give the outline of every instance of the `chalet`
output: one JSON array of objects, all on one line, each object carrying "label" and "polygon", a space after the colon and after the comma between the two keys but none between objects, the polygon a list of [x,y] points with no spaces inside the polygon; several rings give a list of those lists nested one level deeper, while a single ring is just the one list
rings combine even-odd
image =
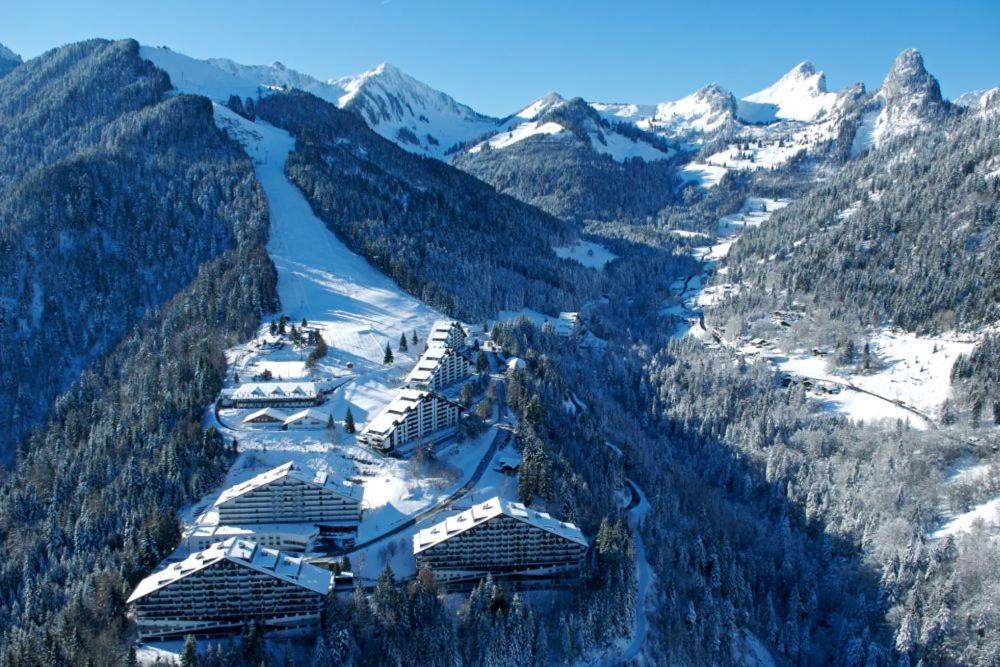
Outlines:
[{"label": "chalet", "polygon": [[246,383],[241,385],[229,394],[229,401],[233,406],[241,408],[289,407],[306,407],[316,405],[321,402],[321,393],[317,385],[312,382],[263,382],[259,383]]},{"label": "chalet", "polygon": [[559,521],[548,515],[499,497],[494,497],[414,534],[413,542],[414,555],[419,567],[430,567],[437,579],[447,585],[472,584],[488,574],[517,586],[528,587],[558,583],[579,577],[588,543],[576,525]]},{"label": "chalet", "polygon": [[578,312],[561,312],[554,323],[554,333],[559,336],[564,337],[569,337],[576,334],[582,333],[583,329],[582,320]]},{"label": "chalet", "polygon": [[190,634],[201,637],[223,636],[238,633],[252,622],[271,635],[287,637],[312,636],[318,630],[321,613],[332,582],[331,572],[307,563],[302,557],[261,546],[252,541],[235,537],[214,544],[148,576],[139,583],[127,600],[141,639],[148,641],[181,639]]},{"label": "chalet", "polygon": [[361,441],[374,448],[384,451],[390,451],[419,439],[432,440],[440,439],[451,434],[458,423],[460,406],[430,391],[418,389],[404,389],[379,413],[366,425],[359,437]]},{"label": "chalet", "polygon": [[289,416],[285,419],[283,424],[285,428],[293,429],[302,428],[324,428],[328,426],[330,422],[330,414],[315,408],[307,408]]},{"label": "chalet", "polygon": [[243,424],[249,425],[268,426],[278,426],[283,425],[288,416],[285,413],[279,410],[273,408],[267,407],[258,410],[249,414],[242,420]]},{"label": "chalet", "polygon": [[468,360],[461,351],[453,347],[443,346],[434,346],[427,349],[421,356],[406,378],[406,384],[425,387],[436,391],[455,383],[467,377],[470,370],[470,365]]}]

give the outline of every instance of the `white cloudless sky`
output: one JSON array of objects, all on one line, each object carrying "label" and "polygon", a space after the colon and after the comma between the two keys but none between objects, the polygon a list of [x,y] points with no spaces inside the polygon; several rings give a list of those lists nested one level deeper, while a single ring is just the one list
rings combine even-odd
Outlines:
[{"label": "white cloudless sky", "polygon": [[595,101],[653,102],[678,98],[713,80],[741,96],[761,88],[804,59],[825,71],[831,90],[859,81],[876,88],[897,52],[912,46],[921,50],[928,68],[940,81],[946,97],[1000,84],[1000,0],[846,2],[671,2],[610,2],[549,0],[545,2],[406,1],[398,0],[304,2],[181,0],[166,2],[53,0],[11,3],[0,13],[0,41],[27,58],[63,44],[93,37],[133,37],[145,44],[164,45],[196,57],[228,57],[248,65],[278,62],[322,79],[357,73],[386,61],[485,113],[505,115],[550,90]]}]

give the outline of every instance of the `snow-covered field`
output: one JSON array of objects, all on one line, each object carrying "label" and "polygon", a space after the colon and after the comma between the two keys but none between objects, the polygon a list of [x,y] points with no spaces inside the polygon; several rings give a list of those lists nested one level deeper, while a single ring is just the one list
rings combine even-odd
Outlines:
[{"label": "snow-covered field", "polygon": [[970,531],[977,526],[990,529],[1000,528],[1000,495],[975,507],[969,511],[952,518],[930,536],[937,539]]},{"label": "snow-covered field", "polygon": [[599,270],[603,269],[605,265],[618,257],[603,246],[597,243],[577,239],[572,245],[553,248],[557,256],[561,258],[574,260],[584,266]]},{"label": "snow-covered field", "polygon": [[879,369],[869,373],[856,373],[830,368],[828,360],[803,351],[772,359],[780,370],[799,376],[851,385],[870,393],[847,390],[823,399],[830,409],[857,421],[872,421],[880,419],[901,419],[916,428],[927,428],[927,420],[907,409],[911,408],[933,420],[938,418],[941,406],[949,396],[951,368],[959,355],[971,351],[976,341],[954,335],[930,338],[891,329],[880,329],[870,340],[872,352],[879,360]]}]

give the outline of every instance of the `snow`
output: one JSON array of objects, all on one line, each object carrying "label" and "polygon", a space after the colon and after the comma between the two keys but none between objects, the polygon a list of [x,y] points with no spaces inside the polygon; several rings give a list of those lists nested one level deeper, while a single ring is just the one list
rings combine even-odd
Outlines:
[{"label": "snow", "polygon": [[484,145],[488,143],[492,149],[502,149],[536,135],[556,135],[564,132],[565,128],[560,124],[553,122],[538,122],[532,121],[517,125],[511,130],[499,133],[487,140],[476,145],[469,149],[469,153],[477,153],[483,149]]},{"label": "snow", "polygon": [[807,61],[801,63],[780,78],[777,82],[762,90],[746,97],[738,103],[738,116],[752,123],[766,123],[781,119],[803,121],[811,121],[832,107],[837,99],[837,94],[827,92],[824,73],[816,71],[813,65]]},{"label": "snow", "polygon": [[186,93],[202,95],[216,102],[225,103],[231,95],[255,99],[271,90],[285,86],[303,89],[331,102],[335,102],[342,91],[309,76],[287,69],[279,63],[271,66],[245,66],[226,59],[199,60],[163,47],[140,46],[140,56],[168,73],[175,88]]},{"label": "snow", "polygon": [[557,107],[562,105],[567,101],[556,92],[550,92],[519,111],[514,116],[521,119],[529,120],[533,120]]},{"label": "snow", "polygon": [[[600,136],[595,132],[590,132],[591,145],[597,152],[609,155],[618,162],[623,162],[627,159],[634,158],[640,158],[646,161],[653,161],[667,159],[676,152],[672,149],[665,152],[644,141],[639,141],[610,130],[602,129]],[[604,142],[600,141],[603,136]]]},{"label": "snow", "polygon": [[679,175],[683,182],[693,182],[702,187],[709,188],[716,186],[725,174],[727,170],[721,166],[694,162],[686,165],[679,170]]},{"label": "snow", "polygon": [[[443,93],[404,73],[390,64],[384,63],[359,75],[329,81],[330,85],[344,91],[335,103],[342,108],[357,107],[373,130],[406,150],[438,159],[444,159],[447,151],[455,145],[467,142],[497,129],[499,120],[480,114]],[[406,129],[417,138],[417,143],[401,138],[400,131]]]},{"label": "snow", "polygon": [[940,539],[949,536],[969,532],[978,526],[990,529],[1000,528],[1000,496],[999,496],[978,505],[972,509],[949,520],[940,528],[931,534],[931,538]]},{"label": "snow", "polygon": [[572,245],[552,248],[557,256],[564,259],[571,259],[586,267],[601,270],[610,262],[619,257],[598,243],[581,240],[576,240]]}]

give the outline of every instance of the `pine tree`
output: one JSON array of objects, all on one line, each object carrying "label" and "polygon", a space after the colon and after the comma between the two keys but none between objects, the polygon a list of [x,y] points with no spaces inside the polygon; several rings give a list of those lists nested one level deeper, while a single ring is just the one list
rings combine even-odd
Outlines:
[{"label": "pine tree", "polygon": [[407,339],[406,338],[405,333],[403,333],[400,338],[399,347],[399,352],[404,352],[408,351]]},{"label": "pine tree", "polygon": [[186,635],[184,643],[180,663],[181,667],[198,667],[199,663],[199,660],[197,652],[197,643],[193,635]]},{"label": "pine tree", "polygon": [[356,429],[355,422],[351,409],[348,407],[345,417],[344,424],[344,428],[345,432],[351,434],[355,433]]},{"label": "pine tree", "polygon": [[385,352],[383,360],[383,364],[389,365],[394,362],[394,358],[393,353],[391,349],[391,346],[387,343],[385,348]]},{"label": "pine tree", "polygon": [[418,338],[416,330],[413,330],[411,339],[411,343],[415,346],[418,342]]}]

